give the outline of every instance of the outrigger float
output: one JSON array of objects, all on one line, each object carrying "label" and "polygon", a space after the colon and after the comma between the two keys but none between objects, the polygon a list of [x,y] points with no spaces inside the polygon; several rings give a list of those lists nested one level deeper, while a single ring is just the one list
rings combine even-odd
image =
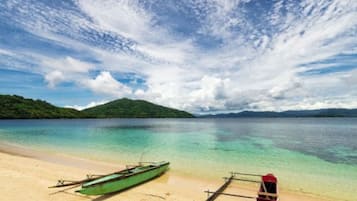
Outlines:
[{"label": "outrigger float", "polygon": [[[208,197],[206,201],[214,201],[217,197],[221,195],[228,196],[243,198],[250,199],[254,199],[257,201],[278,201],[278,197],[277,178],[272,174],[263,175],[255,174],[242,173],[236,172],[231,172],[231,176],[229,177],[224,177],[225,181],[226,182],[215,191],[211,191],[209,190],[205,191],[208,195]],[[236,194],[226,193],[224,191],[229,185],[234,180],[246,182],[251,182],[260,184],[260,186],[256,197]],[[238,178],[238,176],[260,177],[261,179],[260,181],[249,179],[242,178]]]},{"label": "outrigger float", "polygon": [[128,165],[126,169],[120,171],[105,175],[87,175],[86,179],[78,181],[60,180],[58,181],[57,185],[48,188],[55,188],[73,186],[75,187],[81,185],[81,189],[75,191],[87,195],[101,195],[121,191],[132,187],[145,182],[159,176],[165,172],[168,168],[169,162],[164,161],[162,162],[145,162],[148,165],[143,165],[144,161],[138,164],[140,165],[129,167]]}]

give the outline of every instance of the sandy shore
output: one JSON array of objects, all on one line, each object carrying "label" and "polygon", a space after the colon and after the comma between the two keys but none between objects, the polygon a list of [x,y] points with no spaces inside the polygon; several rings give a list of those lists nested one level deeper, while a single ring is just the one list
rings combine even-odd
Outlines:
[{"label": "sandy shore", "polygon": [[[94,200],[98,201],[103,200],[129,201],[170,200],[176,200],[180,201],[189,200],[204,200],[208,197],[203,191],[209,189],[214,191],[223,181],[219,178],[215,181],[189,177],[177,174],[172,171],[169,171],[160,177],[144,184],[123,192],[110,195],[100,196],[84,196],[74,192],[76,188],[54,189],[47,188],[56,184],[57,179],[81,180],[88,174],[101,174],[113,172],[125,168],[123,166],[100,162],[81,159],[54,153],[47,154],[25,148],[6,144],[0,144],[0,175],[1,197],[5,200],[35,200],[39,201],[44,200]],[[328,200],[310,197],[307,195],[281,191],[280,200],[293,201],[326,201]],[[256,187],[249,186],[245,187],[240,184],[235,183],[228,188],[226,192],[236,193],[254,196],[256,193]],[[219,200],[248,200],[222,196]]]}]

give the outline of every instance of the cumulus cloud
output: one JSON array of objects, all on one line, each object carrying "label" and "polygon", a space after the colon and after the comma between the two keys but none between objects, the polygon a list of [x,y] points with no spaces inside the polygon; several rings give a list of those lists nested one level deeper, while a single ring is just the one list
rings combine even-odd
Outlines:
[{"label": "cumulus cloud", "polygon": [[209,76],[204,76],[200,81],[199,87],[190,94],[192,101],[199,104],[202,111],[209,111],[213,109],[217,110],[218,109],[224,110],[225,109],[225,105],[224,105],[227,98],[231,92],[229,89],[231,82],[229,79],[222,79]]},{"label": "cumulus cloud", "polygon": [[67,105],[63,107],[76,109],[78,110],[82,110],[93,107],[104,104],[110,101],[97,101],[99,102],[94,101],[92,102],[91,102],[86,105]]},{"label": "cumulus cloud", "polygon": [[83,80],[82,83],[94,92],[96,93],[109,95],[111,96],[118,97],[129,96],[131,93],[131,89],[125,85],[119,82],[115,79],[112,77],[111,73],[106,71],[102,71],[95,79]]},{"label": "cumulus cloud", "polygon": [[45,79],[47,82],[49,87],[53,88],[59,83],[65,80],[65,78],[62,72],[61,72],[57,70],[56,70],[54,71],[53,71],[45,75]]},{"label": "cumulus cloud", "polygon": [[41,68],[40,73],[44,74],[45,81],[47,82],[49,87],[53,88],[62,82],[71,82],[80,83],[80,82],[89,71],[94,68],[93,64],[75,59],[71,57],[59,58],[50,58],[42,56],[36,56],[41,62],[40,66]]}]

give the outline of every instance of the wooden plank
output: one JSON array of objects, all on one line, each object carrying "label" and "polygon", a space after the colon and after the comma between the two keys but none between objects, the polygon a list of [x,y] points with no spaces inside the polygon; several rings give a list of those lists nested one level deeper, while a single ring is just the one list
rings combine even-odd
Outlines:
[{"label": "wooden plank", "polygon": [[207,191],[204,192],[211,193],[216,193],[216,194],[228,196],[237,197],[251,199],[256,199],[256,197],[241,195],[237,194],[223,193],[222,191],[222,193]]},{"label": "wooden plank", "polygon": [[257,176],[260,177],[265,175],[255,174],[245,173],[235,172],[231,172],[232,176],[237,175],[253,176]]},{"label": "wooden plank", "polygon": [[261,183],[261,181],[252,180],[246,179],[234,178],[231,180],[235,180],[248,182],[257,183]]},{"label": "wooden plank", "polygon": [[278,195],[273,193],[262,192],[258,192],[258,195],[267,196],[274,197],[278,197]]},{"label": "wooden plank", "polygon": [[[227,179],[225,183],[216,191],[212,193],[212,195],[208,197],[206,201],[214,201],[227,187],[231,182],[233,178],[233,176],[231,176],[231,177]],[[209,191],[207,191],[208,193],[209,195]]]}]

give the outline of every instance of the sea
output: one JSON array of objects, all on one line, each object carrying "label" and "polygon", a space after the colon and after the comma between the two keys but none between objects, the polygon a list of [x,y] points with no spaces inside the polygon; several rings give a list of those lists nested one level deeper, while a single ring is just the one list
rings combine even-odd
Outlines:
[{"label": "sea", "polygon": [[229,176],[230,171],[261,174],[274,173],[279,179],[280,190],[301,193],[332,200],[357,200],[357,118],[219,118],[215,119],[195,118],[193,119],[67,119],[45,120],[0,120],[0,142],[11,143],[46,152],[61,153],[84,158],[123,164],[134,164],[140,161],[170,161],[170,171],[195,177],[200,178],[221,180],[222,176]]}]

